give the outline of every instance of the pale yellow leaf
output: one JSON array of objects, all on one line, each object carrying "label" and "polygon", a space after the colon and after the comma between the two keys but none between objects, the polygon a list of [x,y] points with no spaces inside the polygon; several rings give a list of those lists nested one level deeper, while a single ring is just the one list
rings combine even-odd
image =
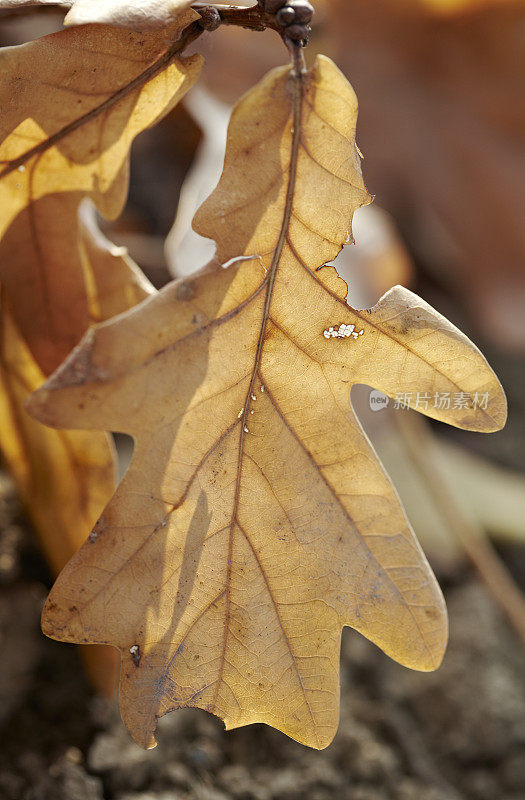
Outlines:
[{"label": "pale yellow leaf", "polygon": [[[198,76],[200,59],[166,58],[180,33],[180,24],[158,36],[142,36],[98,26],[62,32],[20,47],[0,51],[0,96],[3,100],[0,123],[0,276],[2,284],[2,347],[0,357],[0,447],[13,474],[52,570],[57,573],[83,542],[115,487],[113,448],[105,435],[50,431],[28,416],[22,404],[74,347],[90,325],[126,310],[151,293],[153,288],[123,251],[102,238],[86,205],[90,196],[104,214],[117,216],[126,198],[129,149],[135,136],[171,109]],[[98,654],[89,661],[94,670],[116,659]],[[107,686],[107,675],[101,670],[96,683]]]},{"label": "pale yellow leaf", "polygon": [[0,0],[0,9],[13,9],[24,7],[47,5],[64,7],[69,9],[64,21],[65,26],[83,25],[94,23],[118,26],[139,31],[143,31],[159,28],[167,25],[183,15],[189,8],[194,0]]},{"label": "pale yellow leaf", "polygon": [[[363,381],[392,395],[398,392],[459,392],[469,398],[465,408],[419,409],[454,425],[476,430],[496,430],[505,422],[505,399],[499,383],[480,352],[457,329],[411,292],[396,286],[371,311],[357,311],[345,303],[347,287],[332,268],[319,269],[350,239],[352,211],[368,201],[354,139],[358,103],[350,86],[329,59],[319,58],[310,74],[295,74],[287,68],[274,71],[240,101],[233,113],[223,175],[216,190],[197,215],[197,231],[216,239],[221,260],[244,255],[245,260],[177,282],[118,319],[94,328],[68,360],[30,400],[31,413],[54,427],[110,428],[133,435],[136,446],[131,466],[86,544],[63,571],[48,600],[43,619],[45,633],[60,640],[115,644],[123,654],[120,694],[121,713],[137,742],[153,747],[156,718],[172,709],[192,705],[219,715],[230,728],[261,721],[316,749],[327,746],[336,732],[339,709],[339,651],[342,626],[351,625],[402,664],[423,671],[438,667],[448,638],[443,598],[389,481],[349,405],[350,387]],[[488,392],[487,410],[473,407],[474,393]]]},{"label": "pale yellow leaf", "polygon": [[[89,279],[84,274],[79,246],[78,207],[83,197],[90,197],[104,216],[113,218],[119,214],[127,196],[129,151],[134,137],[169,111],[197,79],[202,61],[198,55],[186,59],[166,58],[180,31],[176,26],[162,35],[140,35],[103,26],[91,26],[61,32],[18,47],[6,48],[0,52],[0,97],[5,98],[0,123],[0,279],[6,291],[17,326],[44,373],[50,374],[79,340],[91,321],[87,296]],[[152,75],[141,77],[152,65],[159,65]],[[136,88],[128,89],[137,80]]]},{"label": "pale yellow leaf", "polygon": [[[115,488],[115,461],[112,441],[104,432],[54,431],[44,426],[27,414],[23,404],[28,395],[44,383],[45,377],[18,331],[8,307],[4,290],[0,305],[0,448],[31,520],[52,573],[57,575],[74,553],[79,549]],[[89,215],[85,215],[80,227],[82,260],[86,273],[90,275],[89,289],[90,313],[99,320],[108,318],[134,305],[154,291],[129,258],[108,243],[94,227]],[[114,692],[119,666],[118,655],[113,648],[88,648],[82,648],[82,654],[92,681],[99,691],[109,695]]]}]

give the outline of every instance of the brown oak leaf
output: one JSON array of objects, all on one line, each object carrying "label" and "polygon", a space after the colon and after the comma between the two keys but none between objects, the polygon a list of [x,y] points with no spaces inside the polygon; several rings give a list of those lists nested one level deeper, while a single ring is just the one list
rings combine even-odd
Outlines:
[{"label": "brown oak leaf", "polygon": [[[357,100],[345,78],[329,60],[320,56],[310,73],[288,68],[275,69],[241,100],[232,115],[224,171],[217,189],[197,214],[197,231],[217,241],[220,261],[244,255],[226,269],[214,268],[173,284],[131,311],[93,329],[67,361],[29,401],[30,412],[48,425],[125,431],[135,439],[135,451],[130,468],[85,545],[62,572],[44,609],[43,630],[59,640],[112,644],[122,651],[120,702],[123,718],[137,741],[151,748],[158,716],[184,706],[200,707],[221,717],[229,728],[262,721],[315,748],[326,747],[336,732],[339,706],[339,653],[342,626],[352,626],[403,665],[424,671],[438,667],[447,641],[447,619],[442,595],[391,485],[349,404],[350,387],[363,382],[393,397],[401,391],[427,415],[470,430],[491,431],[503,426],[506,411],[503,391],[483,356],[465,336],[418,297],[400,286],[388,291],[371,311],[359,311],[346,304],[347,286],[330,266],[319,269],[349,241],[352,211],[368,202],[355,143]],[[462,403],[418,405],[420,396],[460,396]],[[486,409],[475,403],[481,395],[487,396]]]},{"label": "brown oak leaf", "polygon": [[140,31],[144,31],[162,27],[172,22],[188,10],[194,0],[0,0],[0,9],[11,9],[34,6],[58,6],[69,9],[64,20],[66,26],[84,25],[94,23],[118,26]]}]

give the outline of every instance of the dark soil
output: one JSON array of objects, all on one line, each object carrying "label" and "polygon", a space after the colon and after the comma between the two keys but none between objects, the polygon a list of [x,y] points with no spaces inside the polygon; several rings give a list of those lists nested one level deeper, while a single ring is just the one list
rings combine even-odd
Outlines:
[{"label": "dark soil", "polygon": [[114,709],[93,694],[85,678],[76,648],[47,640],[39,631],[39,613],[50,580],[7,479],[0,476],[0,721],[0,800],[287,800],[523,800],[525,796],[525,698],[523,650],[484,589],[466,568],[447,578],[446,592],[451,624],[451,641],[443,666],[434,674],[418,674],[398,666],[353,631],[347,630],[343,638],[341,716],[340,729],[332,745],[322,752],[309,750],[273,730],[259,725],[224,733],[221,722],[201,711],[181,711],[168,715],[159,725],[157,749],[145,752],[132,742]]}]

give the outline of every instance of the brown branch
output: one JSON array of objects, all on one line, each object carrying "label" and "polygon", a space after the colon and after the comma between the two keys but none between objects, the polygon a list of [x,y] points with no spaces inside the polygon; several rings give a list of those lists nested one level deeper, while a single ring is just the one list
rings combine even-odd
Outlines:
[{"label": "brown branch", "polygon": [[219,13],[222,24],[236,26],[259,31],[263,31],[268,28],[278,31],[281,31],[275,20],[275,16],[267,13],[258,5],[250,7],[246,6],[234,6],[219,4],[196,2],[191,6],[193,10],[199,12],[207,8],[215,9]]},{"label": "brown branch", "polygon": [[[207,9],[214,9],[218,12],[222,24],[242,27],[253,30],[262,31],[268,28],[278,31],[279,29],[274,16],[267,13],[259,6],[233,6],[225,4],[217,4],[201,2],[196,2],[190,7],[199,13]],[[0,9],[0,19],[24,16],[36,13],[40,14],[67,10],[73,5],[73,0],[66,6],[59,2],[54,5],[45,5],[23,6]]]}]

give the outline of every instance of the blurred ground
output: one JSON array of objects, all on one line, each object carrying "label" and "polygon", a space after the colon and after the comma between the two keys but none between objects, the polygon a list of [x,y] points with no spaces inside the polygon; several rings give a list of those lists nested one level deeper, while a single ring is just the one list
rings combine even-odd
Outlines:
[{"label": "blurred ground", "polygon": [[[342,663],[341,724],[333,744],[321,752],[308,750],[276,731],[257,725],[225,733],[219,720],[197,710],[175,712],[160,720],[157,749],[145,752],[131,741],[115,710],[93,694],[86,682],[76,648],[47,640],[39,631],[39,613],[50,581],[7,478],[0,475],[0,645],[2,654],[0,677],[0,798],[7,800],[522,800],[525,794],[525,688],[523,681],[523,650],[483,588],[465,568],[449,572],[444,583],[451,623],[451,640],[443,666],[434,674],[415,673],[398,666],[356,633],[347,629],[343,638]],[[525,579],[525,558],[507,550],[518,578]]]}]

